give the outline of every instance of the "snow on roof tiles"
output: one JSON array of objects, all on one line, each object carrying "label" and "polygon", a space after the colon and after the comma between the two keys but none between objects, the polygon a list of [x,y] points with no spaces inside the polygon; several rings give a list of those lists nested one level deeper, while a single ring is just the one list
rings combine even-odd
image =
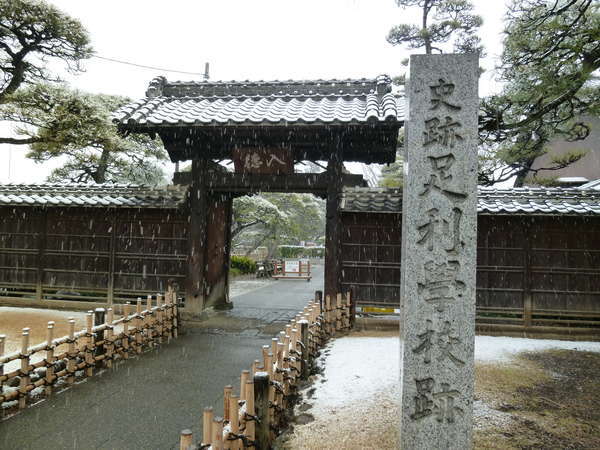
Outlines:
[{"label": "snow on roof tiles", "polygon": [[328,124],[351,124],[387,122],[402,122],[404,118],[404,96],[392,92],[390,77],[383,75],[373,79],[326,80],[251,82],[232,81],[228,82],[169,82],[163,77],[156,78],[151,82],[146,94],[146,98],[124,106],[113,115],[113,122],[125,128],[129,126],[152,127],[156,126],[187,125],[205,126],[209,125]]},{"label": "snow on roof tiles", "polygon": [[107,183],[101,184],[67,183],[13,184],[0,184],[0,206],[12,206],[75,207],[79,206],[92,207],[115,207],[168,208],[176,208],[182,205],[185,199],[186,187],[172,186],[164,188],[151,188],[143,185]]},{"label": "snow on roof tiles", "polygon": [[[533,188],[527,187],[521,188],[499,189],[487,187],[478,187],[478,214],[512,214],[521,215],[526,214],[549,215],[600,215],[600,190],[585,190],[578,188]],[[344,189],[341,206],[343,211],[350,212],[400,213],[402,209],[402,193],[400,189],[378,188],[358,188]]]}]

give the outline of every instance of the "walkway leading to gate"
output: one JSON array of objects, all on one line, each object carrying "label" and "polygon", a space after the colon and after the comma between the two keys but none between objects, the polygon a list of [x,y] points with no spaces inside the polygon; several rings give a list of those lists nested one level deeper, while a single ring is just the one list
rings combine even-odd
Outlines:
[{"label": "walkway leading to gate", "polygon": [[252,361],[259,358],[261,345],[270,344],[270,338],[314,296],[314,290],[323,290],[323,266],[314,266],[312,281],[274,281],[267,286],[233,298],[235,309],[217,315],[196,328],[186,330],[186,334],[157,350],[146,354],[141,358],[130,360],[24,411],[17,416],[0,424],[0,449],[126,449],[133,448],[156,449],[178,448],[180,429],[191,428],[199,436],[203,407],[213,404],[216,414],[222,414],[223,385],[231,384],[237,387],[241,370],[250,366]]}]

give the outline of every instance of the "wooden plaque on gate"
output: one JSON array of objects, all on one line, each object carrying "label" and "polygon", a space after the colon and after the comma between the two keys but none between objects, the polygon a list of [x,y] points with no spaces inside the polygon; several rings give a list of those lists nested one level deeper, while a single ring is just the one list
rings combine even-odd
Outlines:
[{"label": "wooden plaque on gate", "polygon": [[235,148],[232,153],[232,157],[236,173],[261,174],[271,174],[282,175],[294,173],[294,163],[291,150],[283,148],[276,148],[272,149],[264,148]]}]

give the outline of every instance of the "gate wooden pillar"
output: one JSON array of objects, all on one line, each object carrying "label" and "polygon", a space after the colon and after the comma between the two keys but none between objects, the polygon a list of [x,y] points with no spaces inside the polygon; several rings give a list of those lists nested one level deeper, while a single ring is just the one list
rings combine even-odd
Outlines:
[{"label": "gate wooden pillar", "polygon": [[204,307],[206,284],[206,267],[207,263],[206,252],[208,192],[206,184],[208,161],[204,159],[193,159],[192,164],[192,181],[189,192],[190,221],[189,242],[188,276],[187,275],[185,310],[190,313],[199,314]]},{"label": "gate wooden pillar", "polygon": [[213,307],[217,309],[227,309],[233,307],[229,300],[229,268],[232,210],[232,196],[228,194],[217,194],[213,193],[209,198],[207,214],[208,216],[206,245],[207,251],[206,282],[206,291],[204,308]]},{"label": "gate wooden pillar", "polygon": [[336,136],[335,141],[335,147],[328,162],[327,170],[329,182],[327,190],[326,213],[326,237],[324,287],[324,294],[335,298],[336,293],[341,292],[341,271],[342,267],[341,254],[341,234],[342,230],[340,206],[343,184],[343,152],[341,136]]}]

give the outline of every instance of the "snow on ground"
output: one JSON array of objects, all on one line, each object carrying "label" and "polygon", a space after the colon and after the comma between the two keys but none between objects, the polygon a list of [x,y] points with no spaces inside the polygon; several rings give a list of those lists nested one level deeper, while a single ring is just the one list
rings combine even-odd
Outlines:
[{"label": "snow on ground", "polygon": [[314,402],[310,413],[315,414],[328,410],[338,408],[350,403],[371,399],[378,393],[382,391],[397,388],[399,373],[399,339],[392,337],[344,337],[335,340],[328,346],[329,354],[324,354],[324,372],[321,377],[321,381],[316,383],[316,390],[313,396]]},{"label": "snow on ground", "polygon": [[510,361],[515,354],[525,351],[540,351],[552,349],[561,349],[600,352],[600,342],[574,341],[551,340],[507,337],[485,336],[476,336],[475,341],[475,360],[483,362],[503,362]]},{"label": "snow on ground", "polygon": [[[371,414],[386,414],[397,418],[399,391],[399,338],[395,336],[376,337],[348,336],[331,341],[324,350],[320,362],[324,369],[323,374],[316,377],[315,382],[311,387],[312,395],[305,395],[305,403],[296,410],[297,415],[308,414],[316,419],[307,425],[297,426],[291,437],[291,448],[297,448],[297,443],[309,438],[313,434],[357,417],[366,417]],[[600,352],[600,342],[585,342],[482,336],[475,336],[475,360],[481,363],[499,363],[508,362],[517,354],[524,351],[541,351],[551,349],[562,349]],[[499,421],[506,420],[506,414],[496,411],[492,414],[489,406],[480,401],[475,403],[475,416],[489,418],[493,415]],[[389,409],[395,410],[389,415]]]}]

